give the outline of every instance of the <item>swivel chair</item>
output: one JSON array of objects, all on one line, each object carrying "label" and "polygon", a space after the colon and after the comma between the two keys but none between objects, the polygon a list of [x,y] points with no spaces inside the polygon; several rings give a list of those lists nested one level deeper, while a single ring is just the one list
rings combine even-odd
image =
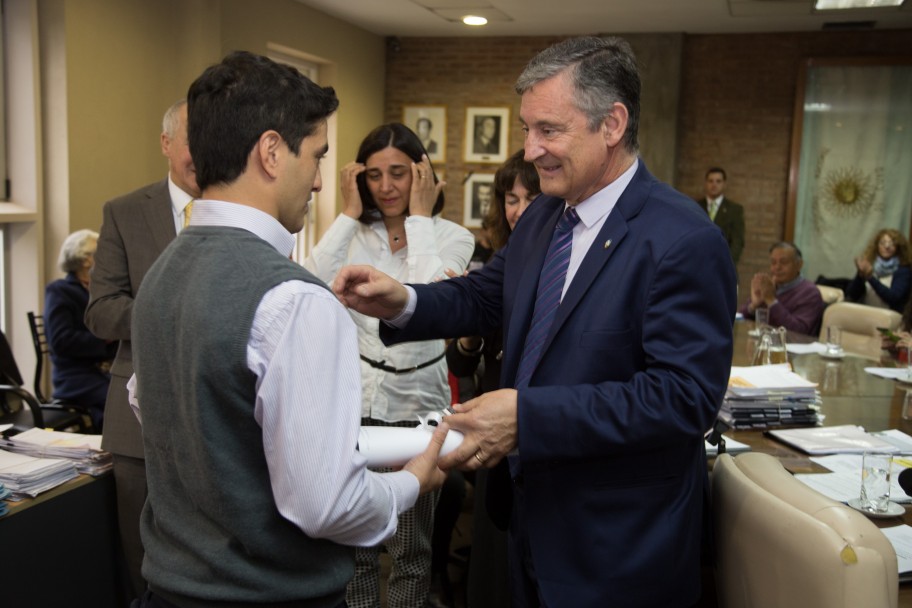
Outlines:
[{"label": "swivel chair", "polygon": [[902,317],[900,313],[889,309],[842,301],[831,304],[824,311],[819,337],[821,341],[826,341],[827,327],[834,326],[841,328],[843,350],[873,360],[880,360],[882,347],[882,337],[876,328],[881,327],[893,330],[899,327]]},{"label": "swivel chair", "polygon": [[892,545],[876,525],[860,513],[817,492],[791,475],[776,458],[768,454],[750,452],[734,456],[725,453],[717,458],[712,473],[713,530],[716,543],[716,584],[719,608],[852,608],[858,606],[896,608],[898,601],[898,568],[896,555]]},{"label": "swivel chair", "polygon": [[[11,348],[4,334],[0,331],[0,386],[0,407],[10,412],[17,411],[17,419],[13,421],[15,431],[20,431],[32,427],[49,428],[62,431],[66,430],[89,433],[94,431],[90,415],[86,409],[78,406],[61,403],[47,402],[43,399],[39,399],[23,387],[23,380]],[[27,412],[31,413],[30,419]]]}]

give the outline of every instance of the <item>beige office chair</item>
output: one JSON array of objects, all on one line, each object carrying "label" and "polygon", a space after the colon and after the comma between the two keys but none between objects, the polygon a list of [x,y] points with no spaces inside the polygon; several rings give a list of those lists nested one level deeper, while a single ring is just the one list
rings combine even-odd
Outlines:
[{"label": "beige office chair", "polygon": [[860,607],[896,608],[898,600],[898,567],[894,548],[876,525],[860,513],[817,492],[793,477],[775,457],[761,453],[746,453],[733,457],[726,453],[717,458],[712,473],[713,516],[716,547],[716,584],[719,608],[839,608]]},{"label": "beige office chair", "polygon": [[836,287],[818,284],[817,287],[825,304],[828,306],[835,303],[844,301],[845,297],[844,291]]},{"label": "beige office chair", "polygon": [[882,339],[877,327],[883,327],[895,330],[899,327],[902,318],[900,313],[889,309],[848,302],[837,302],[825,308],[820,331],[819,340],[825,343],[827,335],[827,327],[832,325],[841,328],[843,350],[847,352],[875,360],[881,359]]}]

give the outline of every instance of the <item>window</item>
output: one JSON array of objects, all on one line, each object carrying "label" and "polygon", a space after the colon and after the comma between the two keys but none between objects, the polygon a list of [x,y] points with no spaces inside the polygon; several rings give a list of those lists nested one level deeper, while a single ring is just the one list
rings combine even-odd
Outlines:
[{"label": "window", "polygon": [[[337,120],[335,112],[328,121],[328,139],[330,151],[321,164],[322,190],[312,198],[303,229],[296,236],[296,243],[293,255],[295,261],[302,264],[316,242],[318,209],[330,209],[330,218],[335,216],[335,200],[337,168],[336,158]],[[302,52],[268,42],[268,57],[277,62],[292,66],[315,83],[326,86],[321,80],[320,65],[316,59]]]}]

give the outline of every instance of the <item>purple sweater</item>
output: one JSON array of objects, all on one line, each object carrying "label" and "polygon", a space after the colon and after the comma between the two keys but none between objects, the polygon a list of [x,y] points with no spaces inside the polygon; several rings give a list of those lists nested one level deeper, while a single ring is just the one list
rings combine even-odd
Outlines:
[{"label": "purple sweater", "polygon": [[[816,335],[819,329],[825,304],[816,285],[808,279],[802,279],[794,283],[786,286],[776,293],[777,302],[769,310],[769,324],[774,327],[783,326],[789,330],[808,335]],[[754,319],[754,314],[749,309],[750,299],[741,307],[740,311],[745,318]]]}]

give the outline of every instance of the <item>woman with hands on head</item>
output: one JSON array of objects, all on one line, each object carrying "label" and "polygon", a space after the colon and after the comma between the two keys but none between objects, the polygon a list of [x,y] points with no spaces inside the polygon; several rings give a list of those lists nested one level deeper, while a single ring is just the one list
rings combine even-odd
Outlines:
[{"label": "woman with hands on head", "polygon": [[907,239],[897,230],[885,228],[878,231],[866,247],[862,255],[855,259],[857,273],[845,289],[848,300],[902,312],[912,290],[912,252]]},{"label": "woman with hands on head", "polygon": [[[305,267],[329,285],[344,265],[367,264],[403,283],[428,283],[443,277],[447,268],[463,273],[474,250],[474,238],[468,230],[439,216],[444,204],[443,183],[438,181],[426,152],[416,134],[401,123],[390,123],[374,129],[361,143],[356,159],[341,169],[342,211],[305,261]],[[419,416],[445,409],[450,403],[443,339],[386,347],[378,337],[379,320],[352,311],[358,329],[363,391],[362,424],[378,426],[417,426]],[[430,578],[433,515],[438,491],[421,496],[413,509],[401,514],[396,535],[385,544],[392,561],[389,596],[394,605],[422,607],[426,601]],[[373,606],[379,603],[379,547],[356,549],[356,573],[348,588],[347,601],[352,608]]]}]

